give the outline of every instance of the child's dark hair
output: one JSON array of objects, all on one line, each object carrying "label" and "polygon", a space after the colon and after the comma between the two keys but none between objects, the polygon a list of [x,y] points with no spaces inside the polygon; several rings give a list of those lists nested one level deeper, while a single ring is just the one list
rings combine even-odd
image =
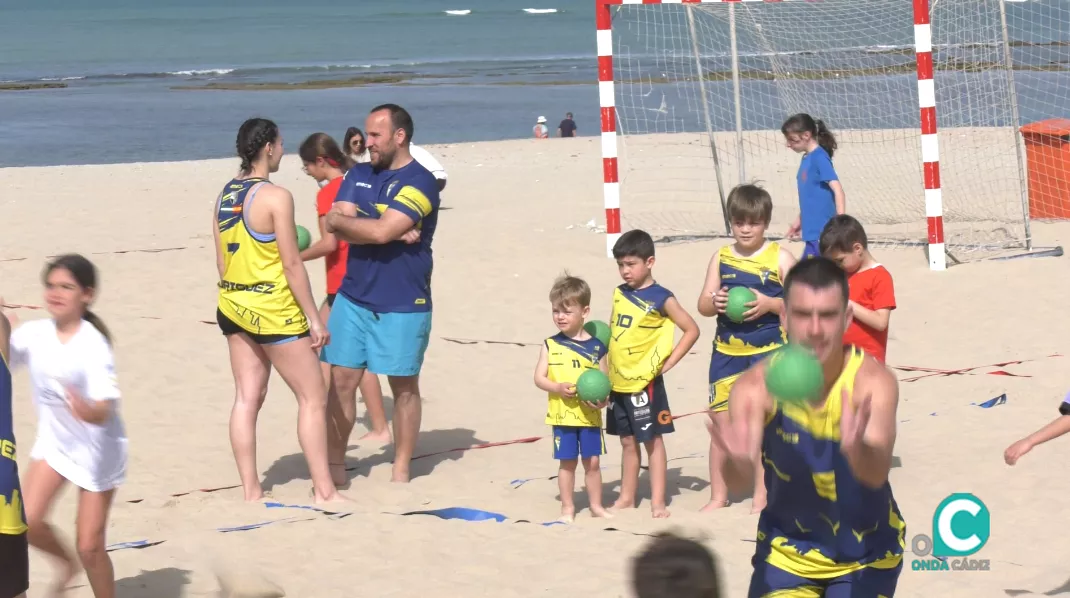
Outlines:
[{"label": "child's dark hair", "polygon": [[241,171],[244,175],[252,170],[252,164],[263,147],[267,144],[276,141],[279,135],[279,129],[273,121],[261,118],[250,118],[243,123],[239,129],[236,141],[237,154],[241,159]]},{"label": "child's dark hair", "polygon": [[582,308],[590,307],[592,293],[590,287],[587,282],[580,278],[572,276],[566,272],[554,282],[549,294],[549,300],[553,306],[576,304]]},{"label": "child's dark hair", "polygon": [[760,223],[768,225],[771,221],[773,204],[770,194],[763,188],[755,184],[740,184],[732,189],[727,198],[727,209],[730,220]]},{"label": "child's dark hair", "polygon": [[626,257],[637,257],[644,260],[647,260],[655,255],[655,246],[652,238],[646,231],[635,229],[622,234],[620,238],[616,241],[613,247],[613,255],[616,260],[620,260]]},{"label": "child's dark hair", "polygon": [[718,570],[713,554],[699,542],[669,533],[662,533],[655,537],[632,561],[632,587],[637,598],[720,598],[722,594],[720,587]]},{"label": "child's dark hair", "polygon": [[833,217],[825,226],[820,236],[819,247],[821,255],[826,255],[830,252],[848,253],[852,251],[855,244],[860,244],[862,248],[868,248],[868,239],[862,224],[852,216],[844,214]]},{"label": "child's dark hair", "polygon": [[319,158],[324,158],[330,165],[343,170],[349,170],[353,165],[352,159],[344,152],[340,148],[331,136],[322,132],[318,132],[311,135],[301,143],[298,154],[304,163],[314,163]]},{"label": "child's dark hair", "polygon": [[793,285],[800,284],[816,290],[823,290],[837,286],[842,298],[842,303],[845,308],[849,301],[849,289],[847,275],[843,269],[835,262],[828,258],[820,256],[815,256],[800,261],[790,269],[786,276],[783,286],[784,301],[788,302]]},{"label": "child's dark hair", "polygon": [[354,137],[359,136],[363,143],[365,139],[365,135],[363,133],[359,128],[351,126],[347,130],[344,136],[344,140],[343,145],[346,149],[347,153],[351,147],[351,142]]},{"label": "child's dark hair", "polygon": [[816,119],[805,113],[801,113],[790,116],[783,124],[781,130],[783,135],[809,133],[828,154],[831,159],[838,146],[833,134],[821,119]]},{"label": "child's dark hair", "polygon": [[[65,254],[55,258],[47,264],[42,274],[42,282],[47,285],[49,274],[58,269],[67,270],[83,290],[96,290],[98,286],[97,270],[93,264],[84,256],[77,254]],[[93,325],[111,344],[112,338],[109,330],[100,318],[86,306],[83,315],[83,319]]]}]

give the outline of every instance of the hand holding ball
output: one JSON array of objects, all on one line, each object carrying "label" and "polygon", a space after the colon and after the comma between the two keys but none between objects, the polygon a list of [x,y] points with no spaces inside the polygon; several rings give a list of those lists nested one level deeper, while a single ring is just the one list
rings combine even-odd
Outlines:
[{"label": "hand holding ball", "polygon": [[744,321],[744,314],[752,309],[746,304],[756,301],[757,297],[753,291],[746,287],[738,286],[732,288],[728,291],[727,304],[725,310],[725,314],[732,322],[741,323]]},{"label": "hand holding ball", "polygon": [[800,403],[817,398],[824,384],[824,373],[821,363],[807,348],[794,344],[788,344],[776,351],[767,364],[765,372],[765,384],[768,392],[777,400],[788,403]]},{"label": "hand holding ball", "polygon": [[575,386],[577,395],[582,401],[595,404],[605,401],[609,396],[611,389],[609,378],[601,370],[595,369],[590,369],[583,372],[578,378]]}]

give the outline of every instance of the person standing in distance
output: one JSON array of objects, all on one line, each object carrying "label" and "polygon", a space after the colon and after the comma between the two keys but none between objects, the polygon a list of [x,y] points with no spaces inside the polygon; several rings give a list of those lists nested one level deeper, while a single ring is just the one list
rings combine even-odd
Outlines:
[{"label": "person standing in distance", "polygon": [[757,545],[748,597],[804,597],[893,596],[902,567],[906,527],[891,490],[889,476],[896,433],[897,380],[887,368],[859,348],[843,345],[843,336],[851,320],[847,275],[835,262],[821,256],[799,261],[788,273],[784,285],[784,309],[781,316],[788,340],[812,349],[824,367],[824,386],[818,399],[799,404],[780,402],[769,394],[763,381],[768,361],[762,361],[745,372],[734,385],[729,398],[729,422],[720,435],[729,461],[724,471],[730,494],[752,489],[755,461],[763,460],[768,503],[759,516]]},{"label": "person standing in distance", "polygon": [[559,137],[576,137],[577,127],[573,119],[573,114],[569,111],[560,123],[557,131]]},{"label": "person standing in distance", "polygon": [[13,389],[11,371],[9,364],[12,327],[7,317],[2,313],[4,302],[0,297],[0,560],[4,573],[0,578],[0,598],[24,598],[29,585],[29,553],[26,521],[19,478],[13,423]]},{"label": "person standing in distance", "polygon": [[366,121],[365,129],[371,162],[354,166],[346,175],[333,208],[326,221],[327,230],[350,243],[347,270],[328,324],[333,340],[321,353],[321,359],[332,365],[329,397],[332,434],[331,455],[332,475],[336,484],[345,484],[345,452],[356,417],[355,392],[365,371],[386,375],[395,399],[393,430],[395,449],[392,482],[409,482],[411,461],[422,419],[419,378],[431,330],[432,302],[431,298],[432,242],[437,223],[440,200],[436,177],[410,155],[409,146],[415,128],[407,110],[393,103],[374,107]]}]

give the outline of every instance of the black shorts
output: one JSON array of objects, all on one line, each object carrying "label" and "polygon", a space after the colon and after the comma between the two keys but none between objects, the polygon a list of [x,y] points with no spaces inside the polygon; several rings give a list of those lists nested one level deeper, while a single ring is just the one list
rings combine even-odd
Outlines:
[{"label": "black shorts", "polygon": [[224,336],[229,336],[235,334],[243,334],[250,338],[253,342],[259,345],[272,345],[281,344],[310,336],[310,331],[307,330],[299,334],[294,335],[290,334],[260,334],[248,332],[230,319],[217,308],[216,318],[218,325]]},{"label": "black shorts", "polygon": [[337,294],[335,293],[329,293],[326,298],[326,302],[328,306],[333,308],[333,307],[335,300]]},{"label": "black shorts", "polygon": [[15,598],[28,590],[29,584],[29,550],[26,532],[18,535],[0,534],[0,568],[4,572],[0,577],[0,598]]},{"label": "black shorts", "polygon": [[635,393],[626,393],[614,391],[610,393],[610,403],[607,411],[606,432],[611,435],[620,436],[634,436],[637,442],[645,443],[652,440],[657,436],[671,433],[675,430],[663,379],[660,375],[642,391]]}]

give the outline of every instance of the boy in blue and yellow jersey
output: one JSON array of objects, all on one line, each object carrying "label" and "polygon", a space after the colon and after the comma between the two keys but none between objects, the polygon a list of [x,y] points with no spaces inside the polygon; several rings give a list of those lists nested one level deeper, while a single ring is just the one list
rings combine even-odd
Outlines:
[{"label": "boy in blue and yellow jersey", "polygon": [[[648,454],[651,489],[651,509],[655,519],[669,516],[665,498],[667,459],[662,436],[674,431],[663,375],[673,368],[692,347],[699,337],[698,326],[672,293],[654,281],[652,271],[655,261],[655,245],[649,234],[640,230],[633,230],[621,235],[612,249],[624,284],[615,289],[610,325],[611,337],[609,344],[609,376],[612,388],[605,432],[620,437],[622,448],[621,493],[613,508],[634,508],[640,465],[640,444],[644,445]],[[683,333],[680,343],[673,347],[674,333],[677,325]]]},{"label": "boy in blue and yellow jersey", "polygon": [[0,598],[22,598],[29,585],[29,562],[26,518],[21,498],[21,491],[16,456],[16,447],[13,429],[13,390],[11,373],[8,363],[10,344],[11,326],[2,308],[4,303],[0,297],[0,572]]},{"label": "boy in blue and yellow jersey", "polygon": [[562,509],[561,521],[572,523],[575,512],[573,497],[578,460],[582,458],[591,512],[594,517],[608,516],[602,505],[601,488],[600,457],[605,451],[601,410],[608,402],[592,406],[577,398],[575,384],[582,373],[590,368],[606,371],[606,348],[603,343],[586,332],[584,326],[591,300],[591,289],[584,280],[566,274],[555,282],[549,294],[555,324],[560,332],[543,343],[534,377],[536,386],[550,395],[545,421],[553,427],[554,458],[560,461],[558,478]]},{"label": "boy in blue and yellow jersey", "polygon": [[898,388],[894,374],[876,359],[842,341],[851,319],[847,275],[836,263],[822,256],[799,261],[788,273],[784,285],[784,312],[782,319],[788,341],[810,349],[823,366],[824,386],[815,398],[798,403],[780,401],[769,392],[764,381],[767,360],[752,367],[735,382],[729,401],[729,423],[722,431],[723,448],[728,456],[724,472],[731,492],[744,491],[752,486],[756,461],[763,462],[768,501],[759,518],[749,598],[790,597],[838,598],[856,596],[892,598],[902,567],[906,528],[888,480],[896,435]]},{"label": "boy in blue and yellow jersey", "polygon": [[[701,510],[708,511],[729,505],[728,495],[722,471],[725,457],[715,436],[727,421],[728,399],[732,386],[742,373],[783,344],[784,334],[779,318],[783,305],[783,278],[797,260],[776,242],[766,240],[765,233],[772,216],[772,201],[768,192],[756,185],[744,184],[733,188],[727,199],[727,206],[734,242],[721,248],[710,261],[704,286],[698,301],[698,312],[706,317],[717,316],[717,328],[709,372],[709,405],[711,422],[710,467],[711,501]],[[725,315],[729,290],[735,287],[748,287],[756,296],[742,322],[734,322]],[[756,476],[752,512],[759,512],[765,503],[765,489],[760,476]]]}]

